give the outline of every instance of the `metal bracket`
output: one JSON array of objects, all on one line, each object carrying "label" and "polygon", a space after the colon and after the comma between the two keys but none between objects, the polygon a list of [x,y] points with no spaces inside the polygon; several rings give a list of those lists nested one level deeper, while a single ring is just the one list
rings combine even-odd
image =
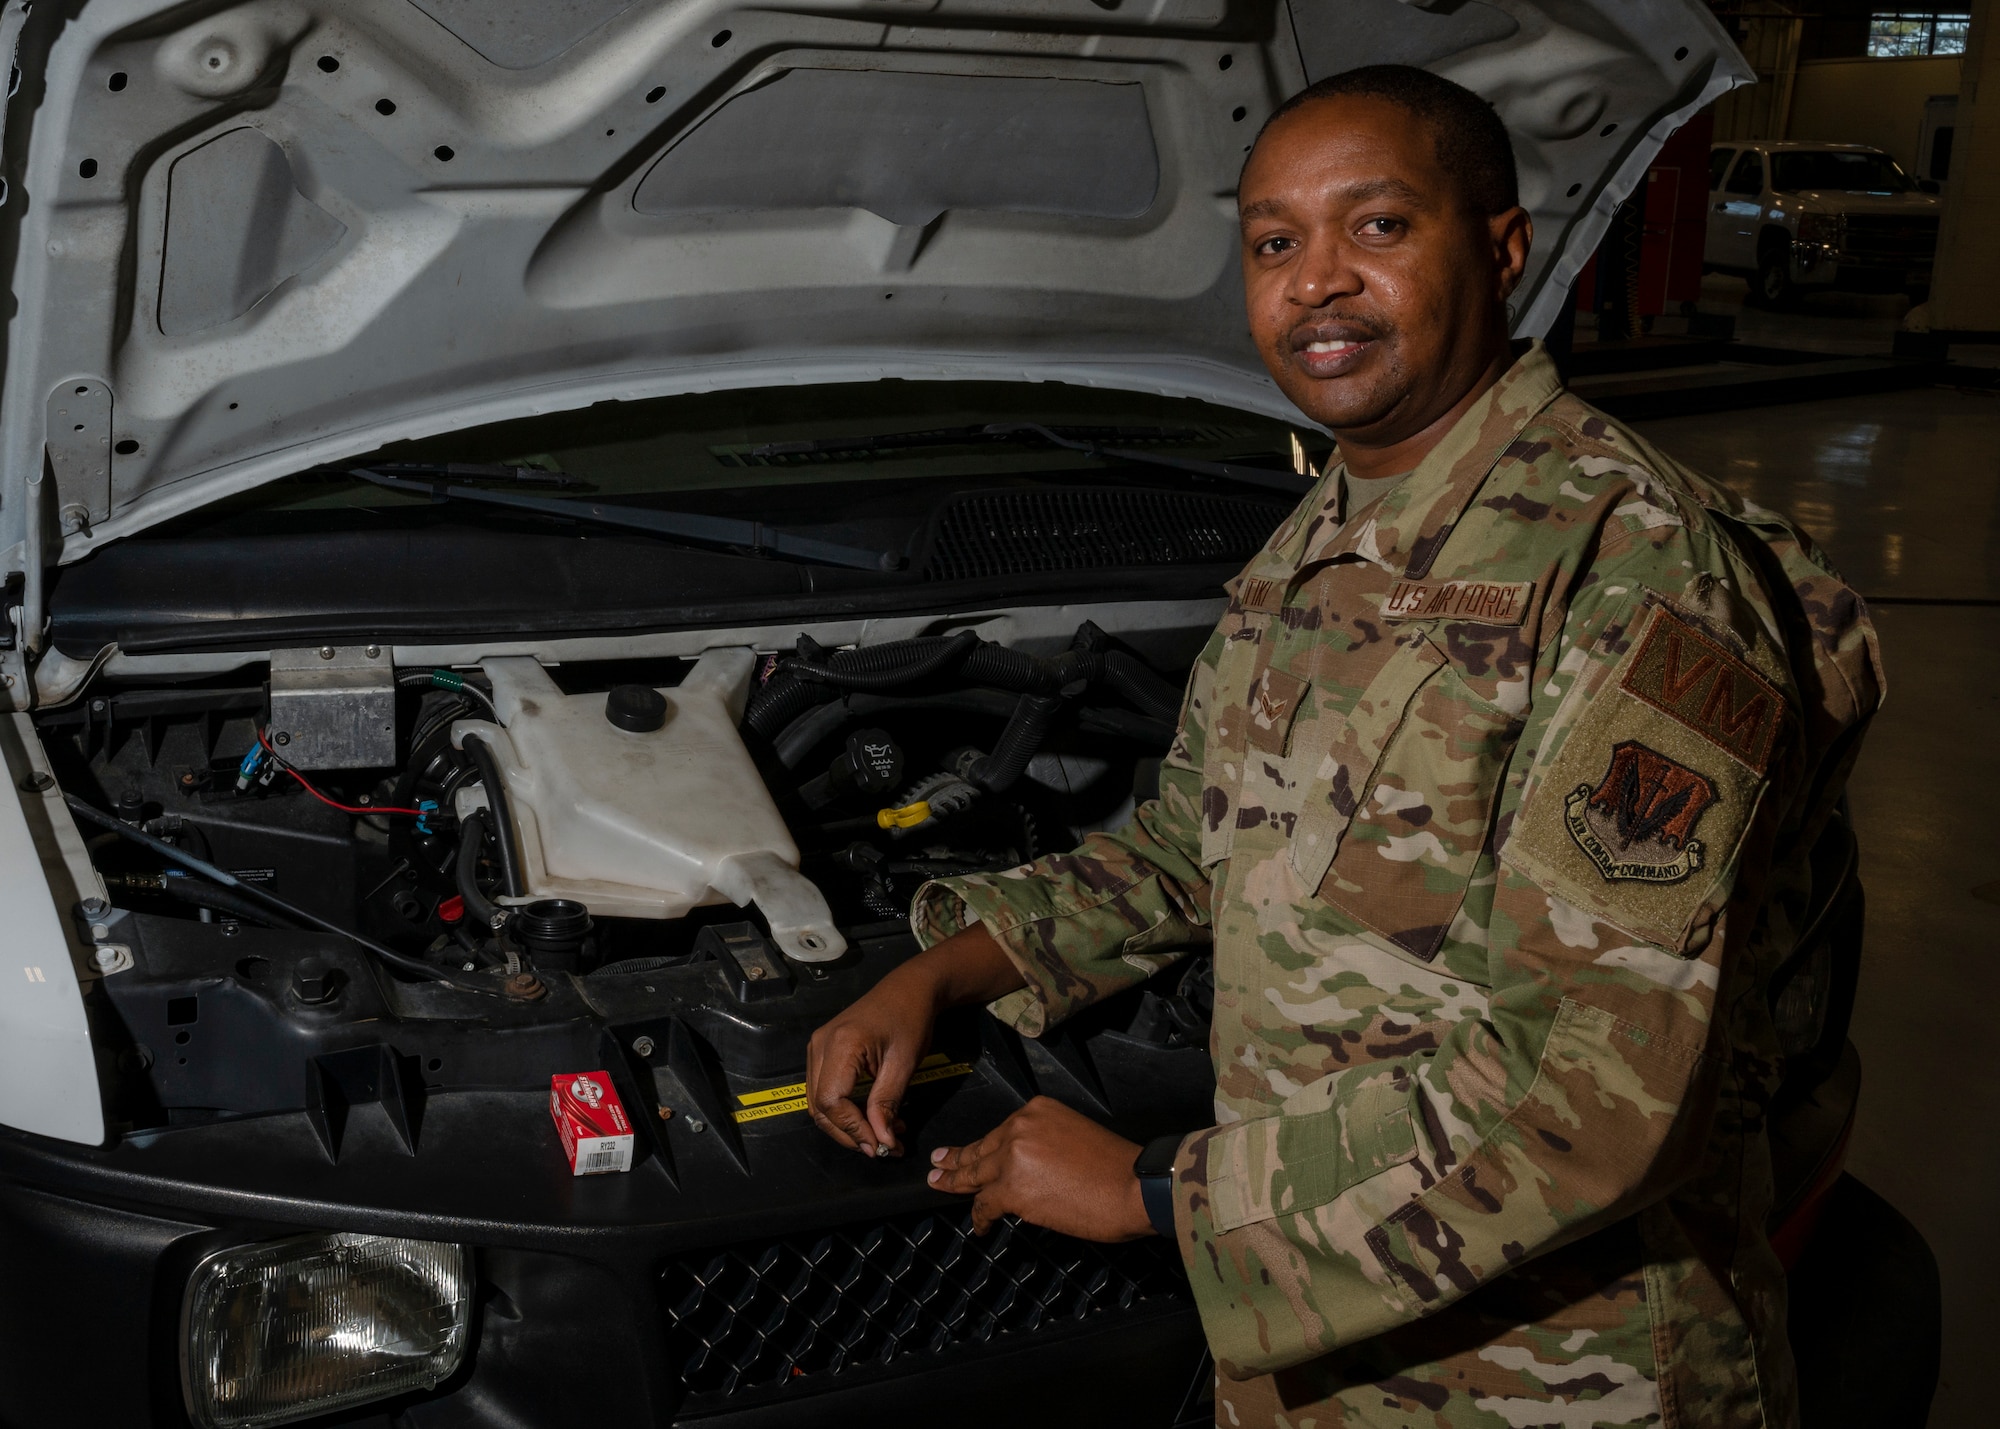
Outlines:
[{"label": "metal bracket", "polygon": [[391,767],[396,763],[394,662],[384,646],[361,647],[324,646],[271,652],[270,737],[281,759],[304,771]]},{"label": "metal bracket", "polygon": [[64,380],[49,393],[46,406],[46,443],[60,504],[60,530],[65,537],[78,533],[88,535],[94,522],[110,517],[113,444],[113,404],[111,387],[100,379],[85,377]]}]

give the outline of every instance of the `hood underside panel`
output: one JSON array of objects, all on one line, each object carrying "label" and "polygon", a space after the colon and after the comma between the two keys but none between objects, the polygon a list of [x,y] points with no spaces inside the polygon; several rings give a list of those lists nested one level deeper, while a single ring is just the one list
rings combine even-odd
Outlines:
[{"label": "hood underside panel", "polygon": [[[1365,62],[1422,63],[1490,97],[1513,131],[1538,244],[1516,316],[1520,332],[1544,331],[1614,207],[1680,119],[1746,75],[1718,25],[1692,0],[1447,0],[1433,7],[1376,0],[1168,0],[1106,9],[1091,0],[850,0],[757,10],[725,0],[263,0],[227,7],[110,0],[33,11],[9,0],[0,44],[18,31],[21,85],[7,106],[0,253],[12,277],[0,427],[0,547],[73,560],[100,543],[305,466],[478,422],[674,392],[890,376],[1060,380],[1199,398],[1291,417],[1243,333],[1232,194],[1245,149],[1269,110],[1311,79]],[[47,470],[55,486],[17,500]]]}]

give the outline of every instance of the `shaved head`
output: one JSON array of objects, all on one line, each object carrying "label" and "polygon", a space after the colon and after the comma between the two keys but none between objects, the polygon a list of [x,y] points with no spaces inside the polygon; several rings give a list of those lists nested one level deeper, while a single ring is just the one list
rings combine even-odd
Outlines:
[{"label": "shaved head", "polygon": [[1451,177],[1470,213],[1487,218],[1518,206],[1518,178],[1513,149],[1504,125],[1491,105],[1470,90],[1421,68],[1393,64],[1360,67],[1321,79],[1288,99],[1269,116],[1258,136],[1258,144],[1279,120],[1310,103],[1344,97],[1376,99],[1395,105],[1417,123],[1428,136],[1442,170]]}]

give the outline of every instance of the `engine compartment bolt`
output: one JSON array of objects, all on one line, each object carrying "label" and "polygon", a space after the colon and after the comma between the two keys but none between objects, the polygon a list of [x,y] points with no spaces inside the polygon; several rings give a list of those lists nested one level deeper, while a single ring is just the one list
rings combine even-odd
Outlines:
[{"label": "engine compartment bolt", "polygon": [[669,1106],[661,1106],[658,1109],[659,1120],[666,1121],[671,1119],[673,1115],[673,1109]]},{"label": "engine compartment bolt", "polygon": [[632,1044],[633,1052],[642,1057],[650,1057],[655,1050],[655,1043],[649,1036],[639,1036]]},{"label": "engine compartment bolt", "polygon": [[762,965],[753,964],[745,969],[745,976],[751,980],[762,980],[766,975],[766,970]]},{"label": "engine compartment bolt", "polygon": [[685,1119],[685,1124],[691,1133],[702,1133],[705,1129],[705,1123],[697,1118],[691,1116]]},{"label": "engine compartment bolt", "polygon": [[291,741],[291,737],[288,732],[280,731],[274,737],[275,743],[280,746],[287,746]]},{"label": "engine compartment bolt", "polygon": [[520,972],[506,978],[503,987],[507,996],[516,1000],[529,1001],[536,1000],[546,995],[547,989],[532,973]]},{"label": "engine compartment bolt", "polygon": [[365,647],[364,653],[367,659],[375,659],[380,657],[381,649],[379,645],[370,645]]},{"label": "engine compartment bolt", "polygon": [[318,651],[319,657],[323,660],[332,660],[335,655],[335,651],[333,647],[329,646],[321,646]]},{"label": "engine compartment bolt", "polygon": [[93,897],[81,901],[78,906],[79,913],[87,919],[95,920],[103,918],[111,909],[107,900]]},{"label": "engine compartment bolt", "polygon": [[43,770],[36,770],[21,780],[19,786],[23,791],[33,793],[42,793],[54,787],[56,782],[52,775]]},{"label": "engine compartment bolt", "polygon": [[298,961],[294,969],[291,987],[294,994],[302,1003],[315,1004],[326,1002],[334,996],[338,986],[338,974],[321,957],[309,955]]}]

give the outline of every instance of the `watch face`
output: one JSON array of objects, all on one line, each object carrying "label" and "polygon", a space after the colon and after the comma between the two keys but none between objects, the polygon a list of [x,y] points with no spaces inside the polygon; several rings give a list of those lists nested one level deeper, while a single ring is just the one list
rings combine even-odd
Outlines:
[{"label": "watch face", "polygon": [[1176,1136],[1159,1138],[1148,1143],[1136,1159],[1134,1165],[1135,1174],[1142,1178],[1153,1177],[1170,1177],[1182,1138]]}]

